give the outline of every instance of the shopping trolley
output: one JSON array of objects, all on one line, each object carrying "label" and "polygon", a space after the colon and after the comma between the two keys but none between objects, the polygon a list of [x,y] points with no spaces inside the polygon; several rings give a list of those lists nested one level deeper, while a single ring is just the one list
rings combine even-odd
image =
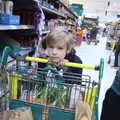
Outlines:
[{"label": "shopping trolley", "polygon": [[[51,67],[47,67],[43,69],[38,68],[36,72],[33,72],[33,70],[27,66],[22,66],[14,65],[16,66],[8,69],[6,69],[6,63],[8,55],[11,55],[8,53],[13,51],[8,47],[6,47],[3,53],[3,56],[1,62],[1,82],[5,81],[4,85],[5,85],[7,89],[4,89],[1,87],[4,90],[2,96],[0,96],[0,100],[2,111],[7,109],[9,104],[9,109],[14,109],[27,106],[27,107],[31,107],[32,112],[35,120],[41,120],[45,119],[54,120],[74,120],[75,118],[75,105],[77,100],[80,99],[85,102],[89,104],[91,110],[94,114],[94,120],[98,120],[98,104],[99,92],[101,83],[101,79],[103,75],[104,60],[102,58],[100,61],[100,65],[98,66],[87,65],[75,63],[71,63],[71,62],[65,64],[65,66],[70,67],[82,68],[98,70],[99,72],[99,80],[98,82],[92,81],[90,76],[88,75],[81,75],[74,73],[62,73],[64,74],[59,73],[56,69]],[[14,57],[18,61],[28,61],[46,63],[49,61],[46,59],[30,57],[22,57],[16,54]],[[72,82],[76,83],[78,84],[72,84]],[[7,90],[8,95],[7,93],[6,95],[6,90]]]}]

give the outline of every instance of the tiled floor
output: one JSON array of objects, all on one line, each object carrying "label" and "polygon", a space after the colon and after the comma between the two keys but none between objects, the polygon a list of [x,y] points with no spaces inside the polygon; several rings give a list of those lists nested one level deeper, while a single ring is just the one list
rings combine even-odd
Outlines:
[{"label": "tiled floor", "polygon": [[[101,86],[99,98],[99,116],[100,116],[102,105],[102,101],[103,101],[106,90],[110,87],[113,81],[115,74],[116,70],[112,68],[111,67],[111,66],[107,64],[108,56],[110,55],[110,51],[106,50],[105,47],[107,39],[100,36],[100,41],[98,45],[94,45],[92,42],[90,45],[87,45],[84,41],[80,47],[76,47],[77,55],[79,55],[81,58],[84,64],[95,65],[99,65],[100,61],[100,58],[104,58],[105,65],[104,66],[104,72],[103,77],[101,82]],[[93,70],[88,70],[84,69],[83,74],[86,74],[91,76],[93,80],[98,80],[98,72]]]}]

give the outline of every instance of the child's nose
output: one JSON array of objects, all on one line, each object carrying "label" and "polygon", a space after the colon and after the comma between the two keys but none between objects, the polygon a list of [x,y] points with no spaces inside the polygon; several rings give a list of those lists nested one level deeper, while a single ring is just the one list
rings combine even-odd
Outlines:
[{"label": "child's nose", "polygon": [[53,54],[57,54],[57,49],[55,47],[52,52]]}]

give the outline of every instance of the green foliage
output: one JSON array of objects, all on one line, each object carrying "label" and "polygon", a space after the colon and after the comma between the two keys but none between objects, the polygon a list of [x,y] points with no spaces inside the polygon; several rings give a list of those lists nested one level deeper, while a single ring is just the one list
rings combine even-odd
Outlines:
[{"label": "green foliage", "polygon": [[41,104],[50,105],[58,107],[62,107],[65,106],[67,97],[67,89],[65,88],[66,89],[62,88],[58,88],[52,87],[48,85],[43,85],[45,86],[39,86],[38,91],[37,98],[39,99],[39,103]]}]

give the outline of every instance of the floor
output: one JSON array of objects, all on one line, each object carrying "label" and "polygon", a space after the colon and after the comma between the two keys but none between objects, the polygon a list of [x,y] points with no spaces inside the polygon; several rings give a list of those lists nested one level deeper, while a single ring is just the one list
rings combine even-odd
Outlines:
[{"label": "floor", "polygon": [[[99,98],[99,116],[100,116],[102,105],[102,101],[103,101],[106,90],[110,87],[113,81],[115,75],[116,69],[114,69],[110,66],[112,65],[107,64],[107,61],[109,56],[111,52],[108,50],[106,50],[106,44],[107,38],[100,36],[99,37],[99,41],[101,41],[97,44],[99,45],[94,45],[94,43],[92,43],[89,45],[88,45],[84,42],[82,42],[81,46],[77,47],[79,46],[76,47],[77,55],[80,56],[83,62],[83,64],[94,65],[99,65],[100,61],[100,58],[104,58],[104,72],[103,77],[101,83],[100,93]],[[94,80],[97,81],[98,79],[98,73],[97,71],[84,69],[83,72],[83,74],[86,74],[91,76],[93,81]]]}]

